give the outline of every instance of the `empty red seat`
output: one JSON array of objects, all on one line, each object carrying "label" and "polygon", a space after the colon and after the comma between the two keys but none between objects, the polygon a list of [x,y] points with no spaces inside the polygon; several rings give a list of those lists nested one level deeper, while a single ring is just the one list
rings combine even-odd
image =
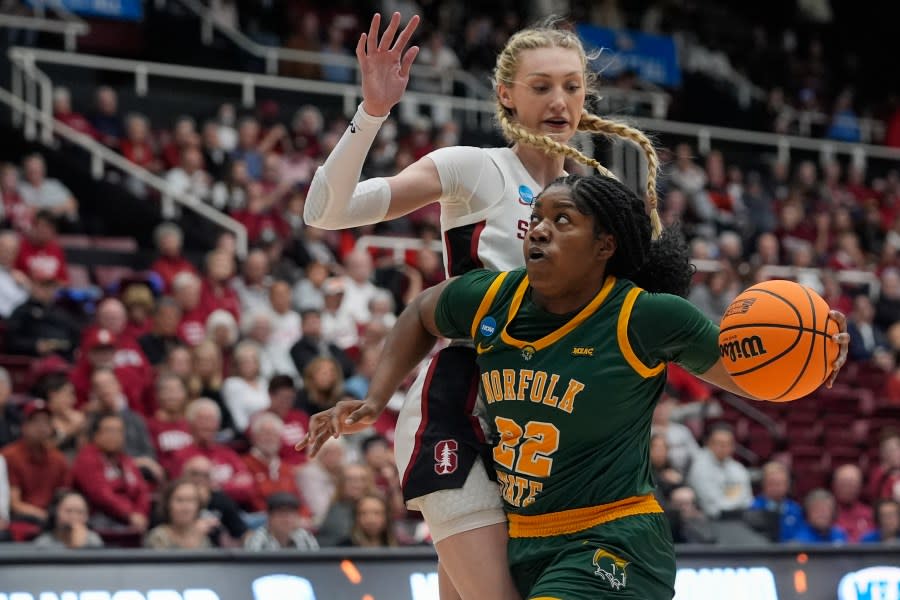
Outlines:
[{"label": "empty red seat", "polygon": [[100,249],[115,251],[126,253],[133,253],[137,252],[138,248],[137,242],[133,238],[121,237],[94,237],[91,241],[93,247]]}]

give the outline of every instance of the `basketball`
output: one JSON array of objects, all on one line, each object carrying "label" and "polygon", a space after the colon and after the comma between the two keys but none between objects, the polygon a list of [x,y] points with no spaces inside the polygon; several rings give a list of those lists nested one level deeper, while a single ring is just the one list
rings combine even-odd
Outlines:
[{"label": "basketball", "polygon": [[728,372],[739,387],[756,398],[776,402],[792,401],[810,394],[828,379],[839,352],[839,345],[832,340],[832,335],[839,332],[839,326],[829,315],[829,306],[814,290],[792,281],[773,280],[756,284],[743,292],[730,304],[721,321],[719,339],[720,354]]}]

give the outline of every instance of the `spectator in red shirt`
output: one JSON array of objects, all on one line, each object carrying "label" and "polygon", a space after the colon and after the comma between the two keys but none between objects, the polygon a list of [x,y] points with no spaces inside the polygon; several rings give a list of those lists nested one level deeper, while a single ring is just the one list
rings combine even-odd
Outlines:
[{"label": "spectator in red shirt", "polygon": [[92,522],[96,528],[107,528],[125,524],[142,533],[147,529],[151,500],[148,488],[137,466],[125,452],[125,427],[120,416],[112,414],[103,414],[98,417],[91,427],[91,442],[82,447],[71,468],[75,487],[84,495],[92,510]]},{"label": "spectator in red shirt", "polygon": [[252,245],[261,242],[269,243],[275,240],[290,237],[290,228],[277,209],[270,198],[264,194],[263,188],[260,183],[252,182],[246,186],[246,204],[239,209],[232,212],[231,216],[247,228],[248,240]]},{"label": "spectator in red shirt", "polygon": [[0,198],[2,198],[3,220],[19,232],[29,232],[32,226],[35,213],[35,208],[25,203],[19,191],[19,172],[16,165],[5,163],[0,166]]},{"label": "spectator in red shirt", "polygon": [[149,122],[144,115],[133,113],[126,117],[126,137],[122,140],[119,148],[122,155],[135,164],[157,174],[163,172],[162,164],[157,155],[150,136]]},{"label": "spectator in red shirt", "polygon": [[16,269],[25,273],[30,273],[36,269],[63,283],[68,283],[67,263],[63,249],[57,241],[57,221],[53,214],[45,210],[41,210],[36,214],[31,232],[21,240],[20,248],[15,264]]},{"label": "spectator in red shirt", "polygon": [[173,138],[163,149],[163,158],[166,169],[171,169],[176,167],[180,164],[183,153],[186,149],[193,148],[199,149],[201,146],[201,139],[196,130],[196,124],[193,118],[186,116],[180,116],[176,122],[174,127]]},{"label": "spectator in red shirt", "polygon": [[156,272],[164,282],[164,291],[171,292],[174,278],[181,272],[187,272],[197,275],[197,269],[186,259],[182,255],[183,234],[180,228],[175,223],[163,223],[157,227],[154,233],[155,242],[160,255],[151,266],[150,270]]},{"label": "spectator in red shirt", "polygon": [[176,452],[192,444],[193,440],[185,414],[185,410],[188,400],[188,390],[184,381],[179,376],[169,373],[163,373],[158,376],[156,383],[156,395],[158,408],[155,414],[147,420],[147,426],[157,453],[158,460],[168,474],[174,471],[173,458]]},{"label": "spectator in red shirt", "polygon": [[276,375],[269,381],[268,390],[270,401],[269,412],[274,413],[283,421],[282,442],[280,453],[281,460],[295,467],[304,464],[307,460],[307,454],[303,452],[298,452],[294,448],[305,436],[308,430],[309,416],[304,412],[295,408],[296,392],[292,378],[286,375]]},{"label": "spectator in red shirt", "polygon": [[77,132],[88,136],[93,139],[99,138],[97,132],[85,116],[72,110],[70,93],[68,89],[58,85],[54,90],[53,97],[53,115],[56,120],[60,121]]},{"label": "spectator in red shirt", "polygon": [[867,494],[869,498],[873,500],[892,497],[894,485],[900,481],[900,433],[896,430],[888,430],[882,433],[879,445],[880,461],[870,472],[868,479]]},{"label": "spectator in red shirt", "polygon": [[201,302],[202,287],[200,279],[192,273],[183,272],[176,276],[172,285],[175,300],[179,306],[182,314],[178,329],[178,337],[191,347],[196,346],[206,338],[206,320],[209,312]]},{"label": "spectator in red shirt", "polygon": [[175,453],[173,463],[177,475],[188,460],[198,455],[206,457],[213,463],[212,480],[214,488],[219,488],[233,500],[246,509],[252,509],[254,493],[254,482],[244,463],[236,453],[225,445],[216,442],[216,435],[220,428],[221,420],[221,411],[214,401],[206,398],[201,398],[192,402],[187,409],[187,418],[193,438],[193,443]]},{"label": "spectator in red shirt", "polygon": [[[281,461],[280,454],[284,424],[278,416],[269,412],[263,412],[254,417],[250,429],[251,449],[242,459],[254,479],[254,486],[251,507],[255,513],[265,510],[266,498],[277,492],[288,492],[299,496],[293,466]],[[305,511],[305,516],[309,517],[309,511]]]},{"label": "spectator in red shirt", "polygon": [[[121,331],[124,327],[124,308],[117,299],[106,299],[98,311],[98,321],[103,324],[110,325],[119,329],[120,334],[105,327],[94,327],[87,329],[81,345],[81,354],[70,377],[75,387],[80,407],[87,402],[90,389],[90,379],[95,369],[103,367],[113,370],[128,401],[128,405],[136,412],[143,415],[153,414],[154,407],[147,405],[147,399],[152,400],[152,395],[148,395],[148,391],[153,381],[153,370],[136,341],[122,335]],[[101,311],[106,314],[101,318]]]},{"label": "spectator in red shirt", "polygon": [[129,408],[113,370],[101,368],[94,371],[91,378],[91,410],[94,416],[105,414],[114,414],[121,417],[125,428],[125,453],[129,455],[146,479],[156,484],[162,483],[165,479],[165,473],[156,459],[156,453],[144,417]]},{"label": "spectator in red shirt", "polygon": [[44,400],[36,399],[27,403],[24,408],[24,420],[21,430],[21,439],[3,448],[2,455],[6,462],[10,491],[10,513],[13,521],[22,520],[37,525],[42,525],[48,517],[47,510],[53,498],[56,489],[67,486],[70,481],[69,467],[63,454],[52,445],[53,433],[49,408]]},{"label": "spectator in red shirt", "polygon": [[202,282],[200,303],[207,316],[215,310],[220,309],[226,310],[234,316],[236,321],[240,322],[240,300],[236,292],[229,284],[235,272],[234,256],[220,250],[215,250],[207,254],[206,261],[206,275]]},{"label": "spectator in red shirt", "polygon": [[863,482],[863,474],[858,466],[851,464],[846,464],[837,468],[833,475],[832,486],[837,508],[837,514],[835,524],[846,531],[850,542],[858,542],[862,536],[874,528],[874,517],[872,508],[859,500]]}]

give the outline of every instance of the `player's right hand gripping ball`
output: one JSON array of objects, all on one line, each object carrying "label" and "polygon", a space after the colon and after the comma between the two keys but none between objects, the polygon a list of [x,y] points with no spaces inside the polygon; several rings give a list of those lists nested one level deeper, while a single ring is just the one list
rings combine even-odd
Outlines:
[{"label": "player's right hand gripping ball", "polygon": [[829,315],[830,310],[826,302],[813,290],[795,282],[784,280],[772,280],[753,285],[738,296],[727,309],[720,324],[719,347],[723,363],[736,384],[750,395],[760,399],[778,402],[792,401],[810,394],[829,378],[840,347],[831,337],[839,331],[839,326]]}]

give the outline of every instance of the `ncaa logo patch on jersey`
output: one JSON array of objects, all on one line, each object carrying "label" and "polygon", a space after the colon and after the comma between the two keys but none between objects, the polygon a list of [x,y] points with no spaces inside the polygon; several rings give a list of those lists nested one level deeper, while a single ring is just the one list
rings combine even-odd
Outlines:
[{"label": "ncaa logo patch on jersey", "polygon": [[457,470],[458,462],[458,454],[457,456],[458,445],[457,441],[452,439],[438,441],[435,445],[434,454],[435,465],[434,470],[439,475],[448,475],[453,473]]},{"label": "ncaa logo patch on jersey", "polygon": [[479,331],[481,335],[487,338],[491,337],[495,334],[497,325],[496,320],[492,317],[488,316],[483,318],[479,326]]},{"label": "ncaa logo patch on jersey", "polygon": [[533,204],[534,200],[534,195],[531,189],[527,186],[523,184],[519,186],[518,190],[519,196],[519,202],[524,205],[529,206]]}]

